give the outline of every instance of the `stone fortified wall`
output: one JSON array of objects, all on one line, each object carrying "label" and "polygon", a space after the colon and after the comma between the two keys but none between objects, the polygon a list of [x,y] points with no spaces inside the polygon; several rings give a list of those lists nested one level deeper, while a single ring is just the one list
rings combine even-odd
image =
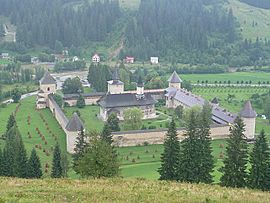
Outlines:
[{"label": "stone fortified wall", "polygon": [[[159,129],[155,130],[143,130],[123,132],[117,132],[113,133],[114,145],[120,147],[134,146],[148,144],[163,144],[167,130],[168,129]],[[54,100],[50,94],[48,101],[49,108],[60,125],[64,131],[66,135],[67,151],[70,153],[74,153],[75,142],[78,132],[71,132],[66,130],[66,126],[69,121],[62,110]],[[229,125],[211,125],[211,135],[212,139],[226,138],[229,134]],[[181,128],[177,130],[179,138],[179,140],[183,140],[184,138],[185,129]]]}]

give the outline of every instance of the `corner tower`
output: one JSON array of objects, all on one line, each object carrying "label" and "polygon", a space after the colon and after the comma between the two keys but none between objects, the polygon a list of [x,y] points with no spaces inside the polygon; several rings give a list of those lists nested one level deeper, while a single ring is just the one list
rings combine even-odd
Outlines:
[{"label": "corner tower", "polygon": [[247,101],[244,106],[244,107],[240,113],[241,114],[239,114],[245,125],[245,133],[244,133],[247,139],[254,139],[255,137],[256,118],[257,114],[256,113],[253,109],[250,101]]},{"label": "corner tower", "polygon": [[169,83],[169,87],[179,89],[181,89],[181,85],[182,81],[181,79],[176,72],[175,70],[171,76],[168,81]]},{"label": "corner tower", "polygon": [[56,80],[51,76],[49,72],[46,71],[44,75],[39,82],[39,91],[37,96],[36,107],[38,109],[42,109],[47,107],[48,105],[48,95],[57,93],[56,92],[57,86]]},{"label": "corner tower", "polygon": [[112,78],[113,79],[107,82],[108,84],[108,93],[111,94],[120,94],[124,93],[124,83],[121,81],[120,80],[118,70],[118,69],[117,67],[114,71]]},{"label": "corner tower", "polygon": [[145,97],[144,92],[144,84],[141,76],[139,76],[137,83],[137,90],[136,95],[137,99],[141,99]]}]

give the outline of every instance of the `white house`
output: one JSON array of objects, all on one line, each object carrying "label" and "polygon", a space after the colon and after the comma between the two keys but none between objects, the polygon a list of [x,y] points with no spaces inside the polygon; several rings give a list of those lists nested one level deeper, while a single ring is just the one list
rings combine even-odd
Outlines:
[{"label": "white house", "polygon": [[100,56],[97,54],[95,54],[92,58],[92,62],[95,63],[99,63],[100,61]]},{"label": "white house", "polygon": [[78,61],[80,59],[76,56],[74,56],[72,60],[74,62]]},{"label": "white house", "polygon": [[1,58],[5,59],[9,59],[9,53],[2,53],[1,56]]},{"label": "white house", "polygon": [[159,58],[157,57],[150,57],[150,60],[151,64],[158,64],[159,62]]}]

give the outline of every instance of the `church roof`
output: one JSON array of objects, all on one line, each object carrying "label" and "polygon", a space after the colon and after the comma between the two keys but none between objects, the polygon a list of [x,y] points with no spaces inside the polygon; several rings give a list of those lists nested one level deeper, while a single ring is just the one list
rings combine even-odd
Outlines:
[{"label": "church roof", "polygon": [[168,82],[173,83],[180,83],[183,81],[181,79],[176,72],[175,70],[169,79]]},{"label": "church roof", "polygon": [[151,94],[146,93],[143,98],[139,99],[136,94],[126,93],[128,94],[109,94],[100,99],[99,104],[101,106],[105,108],[125,107],[132,107],[141,106],[152,105],[156,103],[156,100],[153,99],[151,95]]},{"label": "church roof", "polygon": [[257,114],[256,113],[253,109],[250,101],[247,101],[244,106],[244,107],[240,113],[240,116],[244,118],[256,118]]},{"label": "church roof", "polygon": [[47,70],[42,78],[41,77],[40,84],[56,84],[56,80],[52,77],[48,71]]},{"label": "church roof", "polygon": [[120,85],[124,84],[121,80],[120,82],[119,71],[118,73],[118,68],[115,68],[115,69],[112,75],[112,80],[107,82],[110,84],[116,85]]},{"label": "church roof", "polygon": [[[179,90],[175,88],[170,87],[166,89],[166,93],[167,92],[165,96],[171,99],[172,98],[180,102],[184,105],[191,108],[191,107],[198,106],[202,107],[205,103],[206,102],[202,97],[195,95],[190,92],[186,90],[182,89]],[[233,123],[236,117],[236,115],[232,113],[227,111],[227,110],[217,106],[213,106],[212,104],[212,118],[216,123],[223,124]]]},{"label": "church roof", "polygon": [[84,125],[80,118],[79,117],[76,112],[75,112],[72,117],[69,121],[66,127],[66,131],[67,130],[72,132],[81,131],[82,127],[84,130]]}]

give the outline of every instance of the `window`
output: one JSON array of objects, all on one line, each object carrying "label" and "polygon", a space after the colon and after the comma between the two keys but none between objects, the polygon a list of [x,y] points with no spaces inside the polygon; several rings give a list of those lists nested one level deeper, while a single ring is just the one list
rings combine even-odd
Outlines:
[{"label": "window", "polygon": [[49,88],[48,86],[47,91],[50,91],[50,87]]}]

